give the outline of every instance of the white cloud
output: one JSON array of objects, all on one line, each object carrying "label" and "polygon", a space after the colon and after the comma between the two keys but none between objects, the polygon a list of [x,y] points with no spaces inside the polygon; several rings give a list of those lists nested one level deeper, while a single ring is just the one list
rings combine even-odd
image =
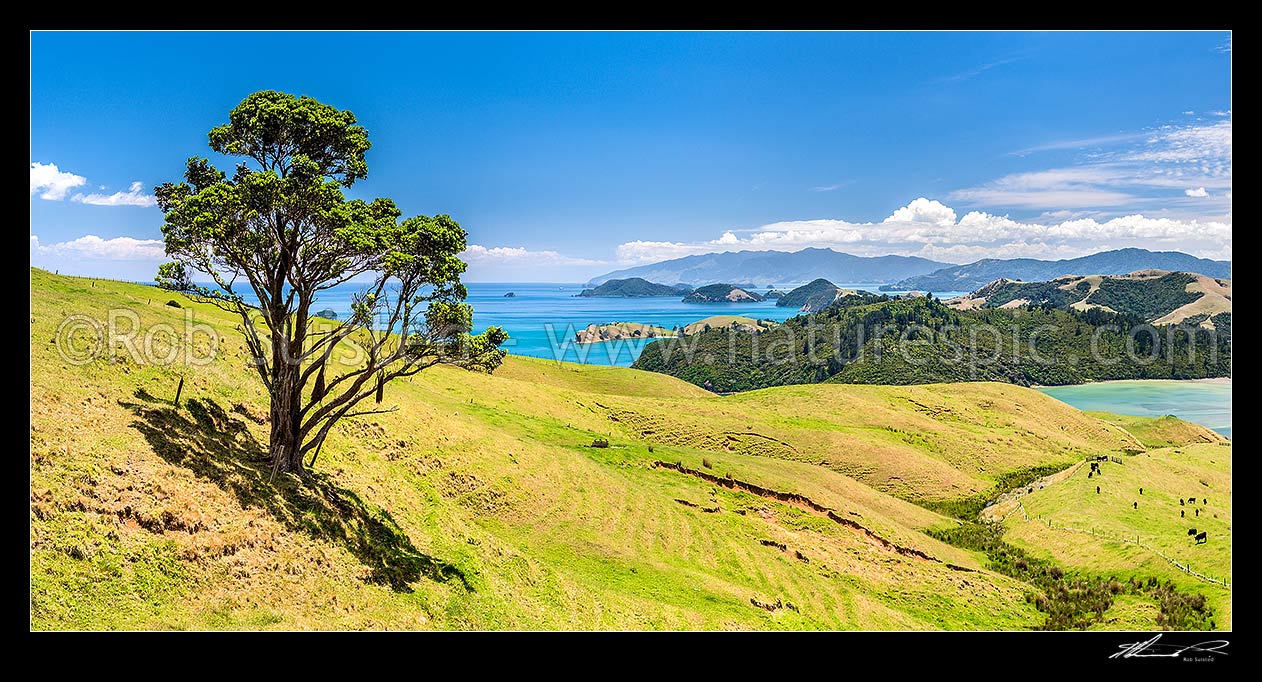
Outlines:
[{"label": "white cloud", "polygon": [[783,221],[748,230],[727,231],[717,239],[696,242],[634,241],[621,244],[616,251],[619,263],[639,264],[703,253],[738,250],[797,250],[808,247],[827,247],[857,255],[872,256],[894,254],[919,256],[950,262],[966,262],[982,258],[1036,257],[1041,258],[1068,258],[1104,250],[1131,246],[1162,250],[1180,250],[1199,255],[1217,255],[1231,250],[1231,217],[1223,219],[1152,217],[1135,214],[1107,218],[1064,210],[1045,222],[1022,221],[981,211],[971,211],[958,218],[954,209],[937,201],[919,197],[878,223],[827,219]]},{"label": "white cloud", "polygon": [[1208,196],[1207,190],[1203,187],[1199,187],[1194,189],[1188,189],[1184,190],[1185,195],[1189,197],[1194,197],[1199,198]]},{"label": "white cloud", "polygon": [[[46,164],[38,162],[30,162],[30,194],[40,193],[40,199],[58,201],[66,199],[71,189],[86,185],[86,177],[59,170],[56,164]],[[143,182],[132,182],[127,192],[122,191],[109,194],[93,193],[89,194],[77,193],[70,199],[73,201],[90,205],[113,206],[130,206],[149,207],[157,205],[154,196],[145,193]],[[98,185],[99,190],[106,190],[106,185]]]},{"label": "white cloud", "polygon": [[86,195],[76,194],[71,200],[90,205],[111,206],[128,206],[149,207],[157,205],[154,196],[144,193],[144,186],[142,182],[136,181],[131,184],[127,192],[117,192],[107,195],[95,193]]},{"label": "white cloud", "polygon": [[1183,114],[1188,116],[1195,115],[1196,112],[1193,110],[1187,110],[1182,112]]},{"label": "white cloud", "polygon": [[939,82],[959,82],[971,79],[993,68],[1027,59],[1025,56],[1016,56],[997,60],[992,62],[982,64],[976,67],[939,79]]},{"label": "white cloud", "polygon": [[1142,134],[1129,134],[1042,145],[1018,153],[1048,149],[1064,149],[1097,144],[1110,149],[1082,155],[1077,165],[1008,174],[977,186],[959,189],[948,194],[948,198],[968,205],[1025,209],[1046,212],[1079,209],[1093,209],[1114,214],[1141,211],[1148,213],[1186,208],[1185,198],[1171,196],[1169,190],[1202,187],[1209,193],[1230,187],[1232,172],[1232,120],[1217,123],[1162,127]]},{"label": "white cloud", "polygon": [[816,192],[831,192],[851,184],[851,181],[844,181],[828,185],[811,187],[809,191]]},{"label": "white cloud", "polygon": [[[1189,163],[1212,162],[1219,165],[1225,163],[1230,170],[1232,139],[1232,121],[1222,121],[1214,124],[1180,127],[1164,127],[1149,137],[1145,146],[1139,149],[1123,152],[1119,157],[1125,161],[1144,161],[1174,163]],[[1228,115],[1225,111],[1216,114]]]},{"label": "white cloud", "polygon": [[158,260],[166,257],[162,240],[149,240],[124,237],[105,239],[95,235],[86,235],[73,240],[54,243],[49,245],[42,245],[36,235],[30,235],[30,245],[32,253],[54,256],[111,260]]},{"label": "white cloud", "polygon": [[60,171],[55,164],[45,164],[37,162],[30,162],[30,195],[40,191],[40,199],[56,201],[63,200],[71,189],[86,184],[86,178],[72,173]]},{"label": "white cloud", "polygon": [[519,247],[487,247],[475,244],[468,246],[466,250],[460,254],[460,258],[472,264],[511,264],[556,265],[570,266],[577,265],[603,265],[605,261],[569,256],[550,250],[534,251]]},{"label": "white cloud", "polygon": [[922,223],[931,223],[937,225],[948,225],[956,222],[956,214],[954,210],[936,201],[926,199],[922,197],[914,200],[905,207],[899,208],[882,222],[887,223],[909,222]]},{"label": "white cloud", "polygon": [[[1145,133],[1132,132],[1117,134],[1055,141],[1041,144],[1010,152],[1011,155],[1022,156],[1045,151],[1070,150],[1077,150],[1101,147],[1138,140],[1147,137]],[[1195,112],[1183,112],[1189,115]]]}]

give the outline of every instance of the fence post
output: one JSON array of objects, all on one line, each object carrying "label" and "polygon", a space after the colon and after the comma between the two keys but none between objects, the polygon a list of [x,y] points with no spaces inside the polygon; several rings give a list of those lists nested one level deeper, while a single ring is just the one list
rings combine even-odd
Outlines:
[{"label": "fence post", "polygon": [[180,377],[179,383],[177,387],[177,390],[174,402],[175,406],[178,408],[184,382],[184,378]]}]

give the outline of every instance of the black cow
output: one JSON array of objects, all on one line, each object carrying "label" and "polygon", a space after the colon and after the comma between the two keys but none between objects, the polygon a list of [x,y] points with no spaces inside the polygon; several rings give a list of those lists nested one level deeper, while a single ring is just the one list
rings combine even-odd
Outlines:
[{"label": "black cow", "polygon": [[1143,489],[1141,486],[1139,489],[1139,495],[1143,496],[1142,495],[1143,493]]},{"label": "black cow", "polygon": [[1195,510],[1196,516],[1199,517],[1199,508],[1198,508],[1196,509]]},{"label": "black cow", "polygon": [[1096,486],[1096,490],[1097,494],[1100,494],[1100,487],[1098,486]]},{"label": "black cow", "polygon": [[1200,532],[1195,537],[1196,544],[1201,544],[1207,542],[1207,532]]},{"label": "black cow", "polygon": [[1192,536],[1196,535],[1198,529],[1194,528],[1190,528],[1188,531],[1188,536]]},{"label": "black cow", "polygon": [[1134,509],[1137,509],[1138,505],[1137,501],[1133,503]]},{"label": "black cow", "polygon": [[1207,506],[1208,502],[1207,498],[1202,498],[1202,504]]},{"label": "black cow", "polygon": [[1094,471],[1089,471],[1088,476],[1088,478],[1092,478],[1094,473]]},{"label": "black cow", "polygon": [[1179,502],[1181,506],[1184,506],[1185,504],[1184,499],[1180,498]]},{"label": "black cow", "polygon": [[1184,518],[1185,516],[1185,510],[1181,510],[1181,518]]}]

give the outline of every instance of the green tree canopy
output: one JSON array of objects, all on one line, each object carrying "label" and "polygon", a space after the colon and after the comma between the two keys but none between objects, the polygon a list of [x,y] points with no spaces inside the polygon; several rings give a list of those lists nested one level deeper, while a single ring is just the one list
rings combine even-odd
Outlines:
[{"label": "green tree canopy", "polygon": [[[386,383],[442,362],[488,372],[500,364],[507,335],[497,326],[473,336],[472,315],[460,277],[467,265],[457,256],[466,248],[466,232],[449,215],[402,217],[392,199],[348,200],[342,190],[367,176],[368,135],[353,114],[305,97],[265,90],[251,95],[229,113],[229,122],[209,131],[211,150],[241,159],[230,177],[201,156],[188,159],[183,182],[161,184],[154,191],[165,216],[163,230],[166,252],[174,261],[160,267],[157,279],[161,286],[188,292],[238,314],[254,366],[271,399],[271,454],[274,471],[304,473],[304,457],[310,453],[313,461],[334,423],[344,418],[393,408],[357,408],[370,395],[380,404]],[[367,281],[353,299],[351,317],[338,325],[310,315],[319,293],[352,281]],[[193,284],[192,273],[203,273],[215,282],[214,288]]]}]

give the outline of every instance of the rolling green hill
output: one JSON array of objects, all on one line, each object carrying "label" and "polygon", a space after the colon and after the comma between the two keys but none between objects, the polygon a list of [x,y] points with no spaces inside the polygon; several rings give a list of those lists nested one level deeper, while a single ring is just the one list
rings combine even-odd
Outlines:
[{"label": "rolling green hill", "polygon": [[1151,323],[1164,325],[1180,323],[1213,328],[1229,336],[1232,307],[1231,281],[1190,273],[1151,270],[1116,276],[1089,275],[1085,276],[1067,276],[1044,282],[1022,282],[1007,280],[997,280],[970,294],[947,302],[949,306],[959,309],[972,309],[983,307],[1013,308],[1034,305],[1044,305],[1085,311],[1093,309],[1135,316]]},{"label": "rolling green hill", "polygon": [[734,392],[781,385],[825,382],[872,384],[907,384],[964,381],[1003,381],[1020,384],[1061,385],[1097,380],[1156,378],[1206,378],[1230,374],[1231,338],[1191,324],[1154,333],[1140,317],[1090,310],[1060,309],[1049,305],[1012,309],[989,308],[955,309],[928,297],[895,300],[868,294],[845,295],[820,313],[793,317],[770,331],[754,335],[715,329],[688,338],[656,341],[647,345],[632,367],[669,374],[717,392]]},{"label": "rolling green hill", "polygon": [[[1231,450],[1227,441],[1220,439],[1212,443],[1192,443],[1177,447],[1158,448],[1102,465],[1104,474],[1088,478],[1085,466],[1060,483],[1036,490],[1022,499],[1023,508],[1005,516],[1006,539],[1038,556],[1050,558],[1062,565],[1100,572],[1112,572],[1121,577],[1153,577],[1169,580],[1188,592],[1203,594],[1214,607],[1218,625],[1230,622],[1231,602],[1229,589],[1188,573],[1182,566],[1215,580],[1231,582]],[[1208,533],[1206,542],[1198,543],[1186,532],[1191,528]]]},{"label": "rolling green hill", "polygon": [[[32,269],[30,485],[31,618],[34,629],[1027,629],[1046,622],[1028,583],[988,568],[988,557],[929,534],[956,521],[926,508],[1024,480],[1023,470],[1068,465],[1088,454],[1144,448],[1129,432],[1018,386],[988,383],[926,387],[794,386],[722,398],[666,375],[510,357],[493,376],[440,367],[385,387],[385,402],[400,410],[346,421],[329,437],[309,486],[285,475],[270,484],[265,461],[267,404],[228,314],[180,297],[180,308],[165,305],[171,294],[137,285],[56,276]],[[63,320],[108,319],[110,309],[132,311],[140,325],[136,342],[174,360],[166,364],[137,363],[124,340],[81,362],[58,352],[95,345],[91,332],[68,345]],[[1155,601],[1129,597],[1109,611],[1119,627],[1155,627]],[[194,335],[192,348],[176,347],[158,324],[177,329],[187,313],[217,333]],[[183,361],[214,350],[215,361],[194,368]],[[172,403],[181,376],[185,381],[179,406]]]}]

